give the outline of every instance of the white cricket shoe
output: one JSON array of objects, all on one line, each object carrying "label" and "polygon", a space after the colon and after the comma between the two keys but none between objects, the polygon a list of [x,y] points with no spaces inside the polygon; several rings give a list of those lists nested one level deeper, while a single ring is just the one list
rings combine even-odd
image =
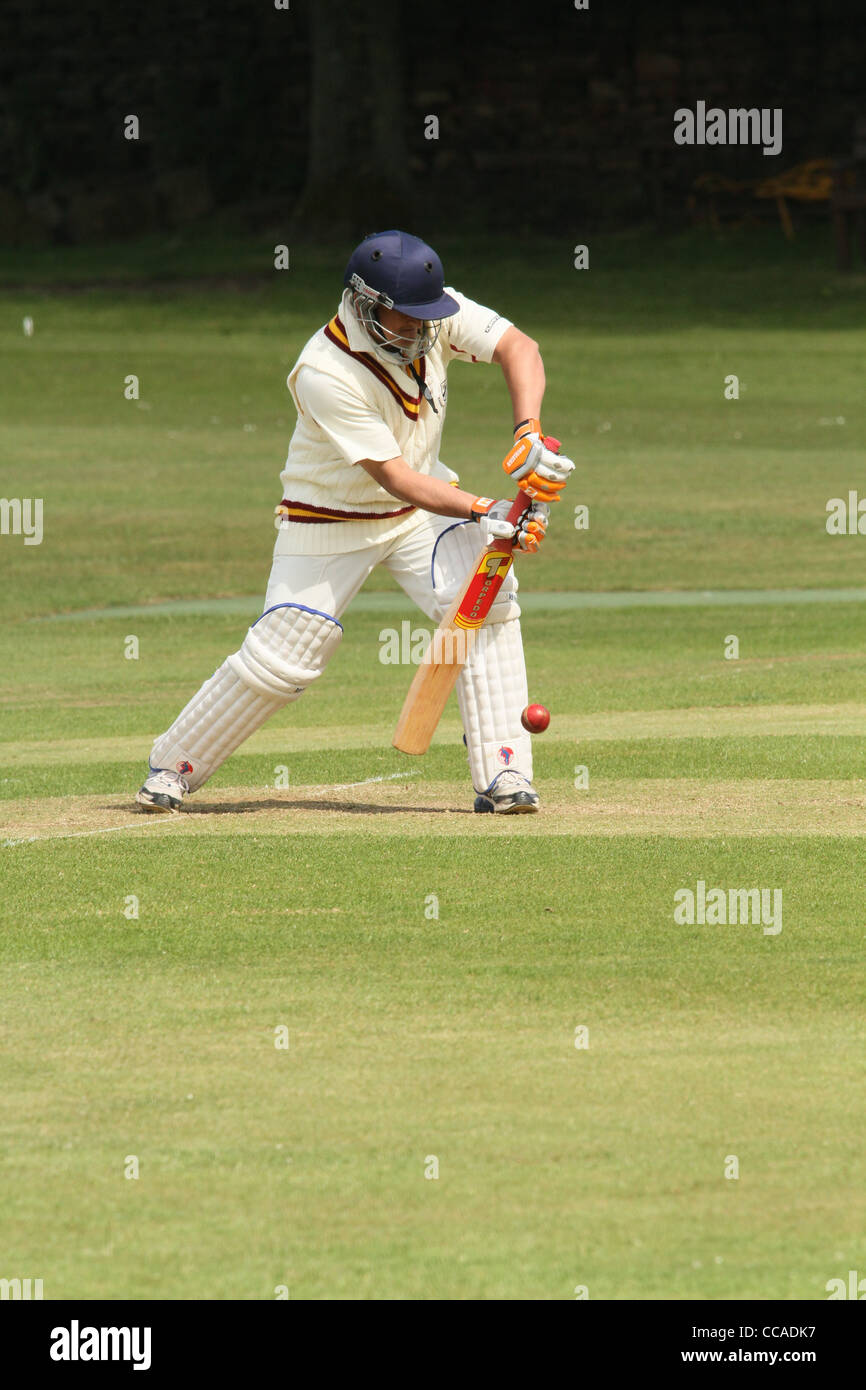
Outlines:
[{"label": "white cricket shoe", "polygon": [[540,799],[527,778],[516,772],[504,770],[492,782],[486,792],[477,796],[474,805],[474,812],[479,813],[522,814],[538,812]]},{"label": "white cricket shoe", "polygon": [[184,795],[189,792],[189,785],[183,776],[176,772],[169,770],[152,769],[136,796],[136,802],[147,810],[157,812],[178,812],[181,808]]}]

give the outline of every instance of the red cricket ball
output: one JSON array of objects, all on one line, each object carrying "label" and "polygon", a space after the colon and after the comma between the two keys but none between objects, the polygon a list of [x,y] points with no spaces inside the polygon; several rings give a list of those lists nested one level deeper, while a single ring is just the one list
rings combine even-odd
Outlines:
[{"label": "red cricket ball", "polygon": [[547,729],[550,722],[550,714],[546,707],[540,704],[534,703],[527,706],[523,711],[521,717],[521,722],[524,728],[531,733],[540,733]]}]

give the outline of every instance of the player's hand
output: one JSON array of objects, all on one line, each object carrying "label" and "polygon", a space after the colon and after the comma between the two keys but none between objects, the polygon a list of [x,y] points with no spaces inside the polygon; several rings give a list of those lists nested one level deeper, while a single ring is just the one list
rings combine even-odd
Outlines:
[{"label": "player's hand", "polygon": [[549,503],[559,500],[559,496],[575,466],[572,460],[561,454],[559,442],[542,434],[540,420],[530,419],[521,423],[515,431],[515,442],[502,464],[509,478],[519,484],[521,490],[540,502]]},{"label": "player's hand", "polygon": [[478,497],[472,507],[471,519],[480,523],[486,542],[503,539],[512,540],[516,548],[528,553],[537,551],[544,537],[549,520],[549,506],[545,503],[534,500],[521,516],[516,524],[509,522],[507,517],[513,505],[513,499],[494,500],[489,498]]}]

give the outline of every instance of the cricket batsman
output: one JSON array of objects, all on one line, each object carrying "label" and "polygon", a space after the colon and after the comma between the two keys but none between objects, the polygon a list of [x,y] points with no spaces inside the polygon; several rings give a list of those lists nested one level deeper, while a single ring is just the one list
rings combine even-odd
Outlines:
[{"label": "cricket batsman", "polygon": [[[445,285],[441,259],[428,244],[400,230],[368,235],[349,259],[339,311],[304,346],[286,381],[299,417],[281,476],[283,501],[276,510],[278,531],[263,611],[239,647],[202,686],[152,747],[149,772],[135,800],[148,811],[173,812],[273,713],[298,698],[323,674],[343,638],[342,615],[375,566],[383,565],[426,616],[438,624],[486,543],[507,538],[521,551],[536,552],[545,535],[551,503],[557,500],[575,464],[546,446],[539,419],[546,378],[537,343],[507,319]],[[515,576],[511,570],[456,682],[477,812],[509,814],[537,812],[540,800],[532,785],[531,741],[519,719],[528,699]],[[447,399],[447,368],[454,361],[497,363],[504,375],[513,410],[514,434],[503,464],[509,481],[533,500],[516,525],[505,520],[512,502],[467,493],[439,456]]]}]

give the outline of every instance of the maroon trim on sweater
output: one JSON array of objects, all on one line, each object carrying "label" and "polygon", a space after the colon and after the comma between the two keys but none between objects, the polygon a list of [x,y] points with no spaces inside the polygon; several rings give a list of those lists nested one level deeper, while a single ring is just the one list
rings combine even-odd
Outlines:
[{"label": "maroon trim on sweater", "polygon": [[294,510],[311,513],[313,515],[291,516],[285,519],[302,524],[327,524],[332,521],[374,520],[391,519],[410,513],[416,509],[413,505],[407,505],[398,509],[382,513],[375,513],[336,509],[284,499],[280,505]]},{"label": "maroon trim on sweater", "polygon": [[[466,355],[466,350],[458,347],[452,343],[451,347],[453,351],[462,355]],[[475,354],[469,354],[473,363],[477,363],[479,360]]]}]

